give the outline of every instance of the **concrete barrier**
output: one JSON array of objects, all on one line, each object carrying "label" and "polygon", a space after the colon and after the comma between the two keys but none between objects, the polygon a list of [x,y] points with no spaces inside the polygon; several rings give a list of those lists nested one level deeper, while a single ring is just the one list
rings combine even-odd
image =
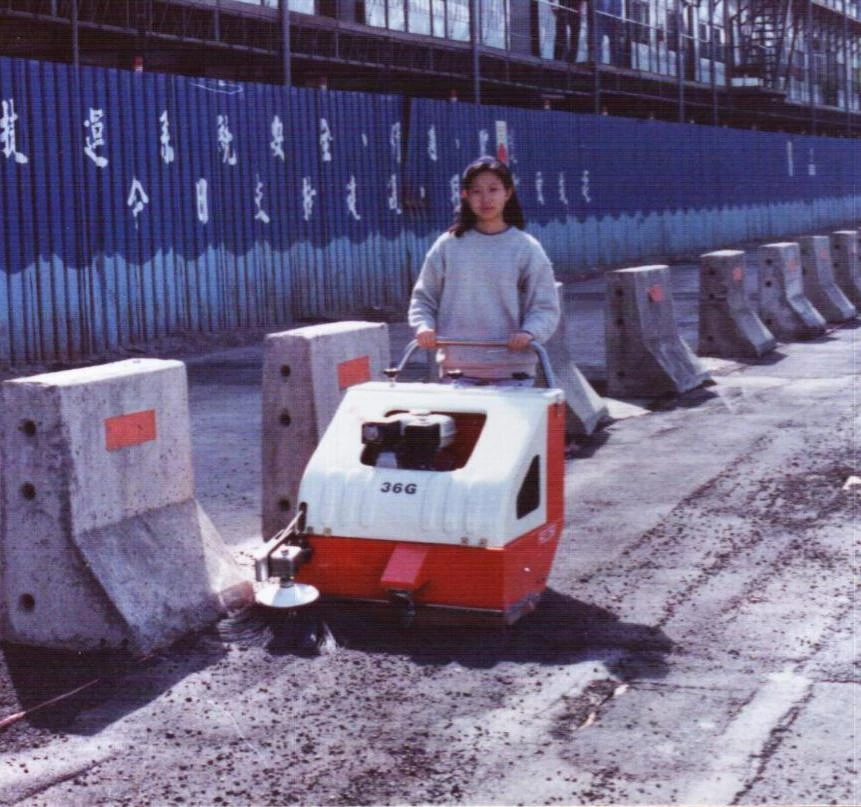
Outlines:
[{"label": "concrete barrier", "polygon": [[786,341],[815,338],[824,334],[826,330],[826,321],[804,295],[799,244],[793,241],[761,245],[757,252],[759,267],[759,299],[760,315],[765,324],[779,340]]},{"label": "concrete barrier", "polygon": [[296,513],[298,488],[304,469],[320,438],[330,422],[346,388],[370,379],[379,380],[391,361],[387,325],[363,322],[339,322],[301,328],[267,335],[264,342],[262,397],[262,538],[268,539],[289,523]]},{"label": "concrete barrier", "polygon": [[859,248],[858,231],[854,230],[834,231],[830,237],[831,250],[835,282],[856,309],[861,310],[861,246]]},{"label": "concrete barrier", "polygon": [[824,235],[802,236],[798,241],[800,249],[804,294],[827,322],[838,323],[847,321],[856,317],[857,313],[856,307],[847,297],[835,282],[829,237]]},{"label": "concrete barrier", "polygon": [[136,359],[12,380],[2,383],[2,503],[0,523],[0,566],[2,570],[3,634],[7,642],[61,649],[84,651],[112,648],[145,654],[213,621],[230,609],[252,601],[253,589],[195,499],[185,369],[181,362]]},{"label": "concrete barrier", "polygon": [[547,342],[545,347],[558,384],[565,394],[567,407],[566,432],[567,436],[591,435],[602,422],[609,420],[609,413],[606,403],[588,382],[572,359],[569,346],[563,284],[556,283],[562,315],[557,330]]},{"label": "concrete barrier", "polygon": [[775,349],[777,341],[750,304],[745,289],[745,252],[736,250],[722,250],[700,255],[699,328],[698,355],[725,358],[758,358]]},{"label": "concrete barrier", "polygon": [[605,331],[609,395],[625,397],[652,396],[669,392],[680,393],[696,388],[711,379],[708,372],[679,334],[676,323],[668,266],[658,265],[617,270],[608,273],[605,312]]}]

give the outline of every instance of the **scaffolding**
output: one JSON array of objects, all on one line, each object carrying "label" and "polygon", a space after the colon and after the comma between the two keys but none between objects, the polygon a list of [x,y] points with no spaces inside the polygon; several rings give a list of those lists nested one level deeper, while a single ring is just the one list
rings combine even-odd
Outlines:
[{"label": "scaffolding", "polygon": [[457,98],[469,102],[551,107],[597,113],[857,137],[861,127],[861,0],[288,0],[163,0],[0,0],[0,54],[243,80]]}]

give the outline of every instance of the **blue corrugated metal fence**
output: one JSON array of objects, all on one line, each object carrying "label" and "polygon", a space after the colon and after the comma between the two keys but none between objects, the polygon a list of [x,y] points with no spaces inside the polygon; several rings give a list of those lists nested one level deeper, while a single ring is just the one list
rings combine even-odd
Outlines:
[{"label": "blue corrugated metal fence", "polygon": [[98,355],[106,350],[180,332],[285,325],[302,318],[341,315],[374,306],[403,306],[428,245],[450,222],[457,199],[457,179],[465,164],[481,154],[503,154],[514,170],[531,231],[543,241],[560,275],[657,256],[668,257],[727,243],[805,231],[853,219],[861,193],[861,168],[853,142],[553,112],[486,107],[368,94],[296,89],[199,79],[0,59],[0,238],[0,363],[15,364]]}]

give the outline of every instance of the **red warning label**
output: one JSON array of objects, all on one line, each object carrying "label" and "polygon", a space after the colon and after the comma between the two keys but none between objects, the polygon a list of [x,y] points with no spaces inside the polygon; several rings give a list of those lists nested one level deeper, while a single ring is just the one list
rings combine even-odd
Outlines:
[{"label": "red warning label", "polygon": [[648,289],[648,296],[650,300],[654,303],[660,302],[664,300],[664,291],[662,286],[658,285],[654,285]]},{"label": "red warning label", "polygon": [[155,410],[146,410],[138,412],[117,416],[105,419],[105,439],[107,451],[111,451],[151,441],[156,439],[156,417]]},{"label": "red warning label", "polygon": [[339,363],[337,368],[339,389],[345,389],[356,384],[362,383],[371,379],[370,363],[369,356],[365,355]]}]

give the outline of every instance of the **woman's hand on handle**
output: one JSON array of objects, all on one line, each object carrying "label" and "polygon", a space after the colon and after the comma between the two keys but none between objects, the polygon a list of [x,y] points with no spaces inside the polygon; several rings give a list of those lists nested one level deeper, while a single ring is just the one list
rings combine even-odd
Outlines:
[{"label": "woman's hand on handle", "polygon": [[431,349],[437,347],[437,337],[435,331],[428,329],[420,332],[416,334],[416,340],[420,348],[425,349]]},{"label": "woman's hand on handle", "polygon": [[531,333],[524,331],[518,331],[510,334],[507,344],[508,348],[512,350],[519,351],[527,349],[530,345],[534,338]]}]

